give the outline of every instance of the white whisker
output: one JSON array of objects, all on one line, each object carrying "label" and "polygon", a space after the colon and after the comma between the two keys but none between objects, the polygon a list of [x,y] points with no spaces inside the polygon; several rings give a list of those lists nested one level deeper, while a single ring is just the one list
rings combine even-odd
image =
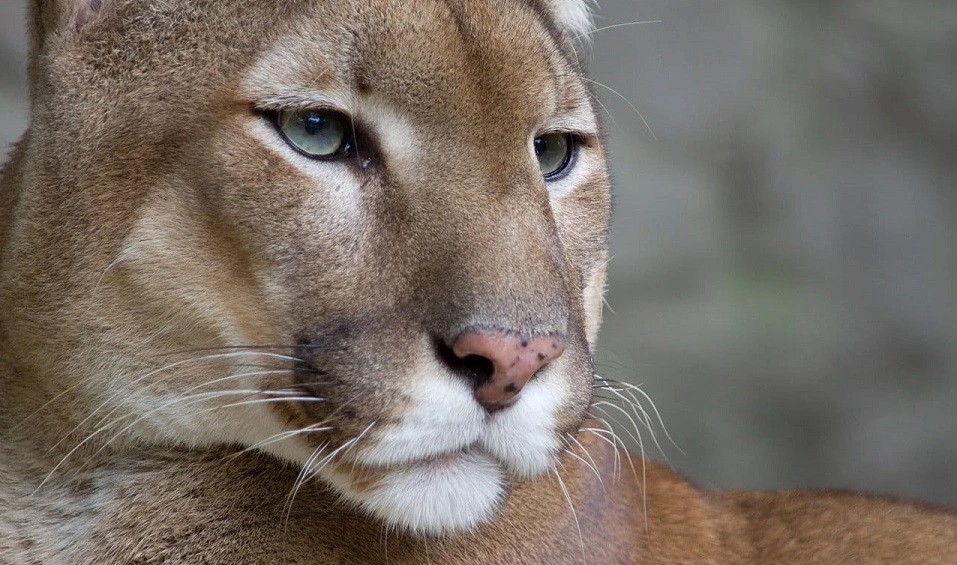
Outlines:
[{"label": "white whisker", "polygon": [[570,433],[566,436],[579,447],[588,459],[590,463],[590,467],[594,470],[597,477],[603,489],[604,489],[604,484],[600,474],[599,469],[597,464],[589,452],[585,447],[573,434]]},{"label": "white whisker", "polygon": [[586,553],[584,541],[580,523],[569,492],[560,475],[557,470],[553,469],[552,472],[557,479],[562,492],[569,506],[579,535],[582,554],[582,561],[583,565],[586,565]]},{"label": "white whisker", "polygon": [[652,24],[662,23],[662,20],[648,20],[644,21],[640,21],[626,22],[608,25],[592,29],[587,32],[576,35],[573,39],[573,41],[580,41],[581,39],[588,38],[597,33],[608,30],[617,28]]},{"label": "white whisker", "polygon": [[[613,465],[613,476],[616,482],[620,479],[621,464],[620,459],[620,454],[618,448],[618,444],[603,434],[609,434],[613,439],[615,434],[612,430],[606,429],[586,427],[587,428],[580,428],[580,431],[585,431],[590,433],[596,437],[607,443],[612,447],[615,458]],[[607,425],[603,420],[592,415],[591,417],[604,423]]]},{"label": "white whisker", "polygon": [[305,480],[308,474],[308,470],[312,464],[329,443],[323,443],[314,449],[312,453],[302,467],[284,504],[281,522],[285,531],[288,526],[288,521],[291,516],[292,507],[294,499]]},{"label": "white whisker", "polygon": [[109,445],[118,437],[137,423],[149,415],[157,411],[179,402],[190,404],[224,396],[236,394],[250,394],[258,391],[250,390],[238,390],[236,391],[221,391],[197,394],[177,399],[152,410],[143,415],[129,414],[121,416],[98,428],[88,435],[61,458],[40,483],[33,492],[34,496],[40,490],[66,461],[86,444],[100,434],[130,417],[139,416],[136,420],[115,434],[100,447],[95,453],[99,453]]},{"label": "white whisker", "polygon": [[327,420],[298,429],[285,431],[274,434],[239,451],[228,457],[236,457],[265,446],[297,435],[306,434],[315,432],[330,431],[336,428],[330,426],[324,426]]},{"label": "white whisker", "polygon": [[361,439],[377,422],[373,422],[366,427],[360,434],[344,443],[340,446],[332,451],[317,462],[319,452],[329,444],[327,443],[317,448],[303,466],[284,507],[284,513],[286,524],[291,513],[293,502],[301,487],[305,482],[316,478],[323,468],[331,462],[336,456],[351,450]]},{"label": "white whisker", "polygon": [[[243,352],[218,353],[177,361],[151,371],[133,380],[125,386],[110,396],[100,404],[49,449],[48,452],[52,452],[57,447],[66,439],[74,434],[88,422],[102,409],[125,394],[129,394],[129,390],[148,378],[165,371],[187,364],[241,356],[251,353],[291,360],[298,360],[297,358],[264,352]],[[96,424],[99,425],[118,408],[114,407]],[[67,392],[63,391],[42,406],[40,410]]]},{"label": "white whisker", "polygon": [[600,82],[590,79],[586,77],[582,77],[582,80],[595,85],[606,89],[614,94],[624,101],[635,113],[639,118],[654,140],[659,140],[649,124],[635,105],[622,94],[611,87]]},{"label": "white whisker", "polygon": [[[600,390],[609,391],[630,407],[631,407],[637,417],[648,430],[656,446],[661,454],[667,459],[667,455],[659,442],[652,426],[649,414],[641,406],[638,401],[629,391],[608,386],[601,386]],[[634,420],[620,407],[609,402],[608,405],[613,406],[624,413],[631,420],[633,425],[637,426]],[[624,392],[633,398],[630,400],[621,393]]]},{"label": "white whisker", "polygon": [[594,474],[604,490],[604,484],[597,467],[591,466],[593,465],[577,454],[571,449],[565,448],[563,452],[577,460]]},{"label": "white whisker", "polygon": [[[106,424],[101,424],[107,416],[115,412],[116,408],[112,410],[98,423],[99,427],[88,435],[61,458],[35,489],[34,494],[39,491],[56,472],[69,458],[90,441],[105,431],[131,417],[136,417],[133,421],[124,427],[99,447],[95,453],[99,453],[127,431],[150,416],[175,405],[182,403],[188,405],[230,395],[243,394],[247,395],[261,393],[257,388],[249,390],[240,390],[218,391],[181,396],[173,399],[141,414],[124,414]],[[212,384],[237,378],[289,372],[287,368],[282,370],[249,372],[232,375],[199,384],[186,390],[187,393]],[[64,437],[48,450],[50,454],[68,435]],[[74,433],[80,426],[76,426],[70,433]]]},{"label": "white whisker", "polygon": [[671,435],[655,403],[647,393],[638,386],[624,381],[607,379],[596,375],[596,379],[605,383],[609,383],[619,387],[633,391],[633,393],[641,395],[649,404],[661,428],[669,441],[680,453],[684,454],[684,452]]},{"label": "white whisker", "polygon": [[[646,483],[647,466],[645,460],[643,443],[640,437],[640,432],[637,437],[629,433],[629,435],[638,443],[640,451],[640,458],[642,470],[640,479],[631,456],[627,456],[628,451],[621,439],[614,432],[612,435],[613,440],[620,445],[622,450],[626,451],[626,457],[633,472],[635,479],[639,484],[642,494],[643,511],[646,529],[648,525],[647,510],[647,498]],[[592,407],[603,412],[610,417],[612,416],[600,407],[592,405]],[[607,421],[602,420],[602,422],[611,429]]]}]

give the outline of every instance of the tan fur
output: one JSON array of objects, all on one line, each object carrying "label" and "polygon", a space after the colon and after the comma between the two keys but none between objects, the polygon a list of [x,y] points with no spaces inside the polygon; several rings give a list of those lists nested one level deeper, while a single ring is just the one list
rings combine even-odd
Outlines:
[{"label": "tan fur", "polygon": [[[2,172],[0,214],[0,563],[91,563],[952,563],[957,562],[957,515],[949,509],[841,493],[716,492],[699,489],[671,471],[636,457],[619,461],[606,437],[582,429],[594,393],[591,354],[600,321],[610,201],[600,135],[572,45],[588,29],[587,3],[577,0],[410,0],[241,2],[168,0],[35,0],[32,19],[31,126]],[[467,402],[442,415],[464,383],[435,350],[469,327],[493,327],[523,335],[564,334],[566,351],[531,382],[516,406],[468,425],[482,433],[458,447],[381,466],[360,457],[421,450],[459,433],[455,419],[481,413]],[[502,487],[503,498],[488,515],[481,507],[438,536],[366,503],[406,472],[428,503],[435,476],[466,468],[467,455],[496,467],[462,472],[453,494],[464,500],[474,490]],[[353,160],[317,164],[291,151],[259,111],[318,104],[344,104],[364,135]],[[567,179],[546,185],[531,152],[531,138],[553,129],[576,132],[583,143]],[[266,402],[275,391],[295,391],[298,399]],[[440,527],[456,497],[435,507]],[[284,432],[321,424],[330,429],[284,436]],[[396,440],[408,422],[419,440]],[[535,449],[559,463],[542,469]],[[302,485],[303,467],[318,474]]]}]

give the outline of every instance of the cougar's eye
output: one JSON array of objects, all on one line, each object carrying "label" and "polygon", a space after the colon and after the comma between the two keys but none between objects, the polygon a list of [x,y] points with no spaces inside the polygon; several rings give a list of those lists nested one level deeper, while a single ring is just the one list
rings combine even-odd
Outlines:
[{"label": "cougar's eye", "polygon": [[553,180],[559,178],[566,170],[571,162],[574,146],[574,141],[571,134],[555,132],[545,134],[534,138],[533,142],[535,154],[540,166],[541,171],[546,180]]},{"label": "cougar's eye", "polygon": [[351,133],[351,126],[347,117],[337,112],[325,110],[309,110],[305,111],[280,111],[277,115],[277,126],[285,140],[295,149],[308,157],[321,159],[334,158],[351,152],[355,146]]}]

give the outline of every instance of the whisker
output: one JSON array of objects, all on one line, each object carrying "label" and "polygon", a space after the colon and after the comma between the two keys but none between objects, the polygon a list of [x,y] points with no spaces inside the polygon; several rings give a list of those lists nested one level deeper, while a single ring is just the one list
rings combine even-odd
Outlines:
[{"label": "whisker", "polygon": [[[116,434],[102,447],[100,451],[123,433],[127,431],[150,416],[186,400],[198,398],[202,400],[208,400],[224,396],[236,394],[259,394],[260,389],[246,390],[215,391],[208,393],[202,393],[195,395],[183,394],[173,399],[147,411]],[[205,387],[234,379],[275,374],[288,373],[288,369],[240,373],[207,381],[187,389],[182,393],[189,393]],[[187,402],[188,406],[194,402]]]},{"label": "whisker", "polygon": [[[247,390],[240,390],[236,391],[221,391],[202,393],[177,399],[149,411],[114,435],[101,446],[95,453],[99,453],[115,440],[120,435],[149,415],[178,402],[185,402],[189,404],[223,396],[235,394],[249,394],[257,391]],[[56,472],[69,458],[86,444],[100,434],[130,417],[137,416],[136,414],[127,414],[117,418],[93,431],[63,456],[44,478],[32,493],[34,495],[54,476]]]},{"label": "whisker", "polygon": [[[149,372],[141,377],[134,380],[129,384],[134,385],[147,378],[153,375],[161,372],[184,364],[189,363],[227,356],[233,357],[238,354],[225,354],[186,359],[172,363]],[[55,395],[13,428],[14,430],[28,421],[32,417],[46,409],[49,405],[85,384],[86,380],[79,380]],[[118,391],[99,406],[88,416],[92,417],[99,409],[108,404],[117,397],[122,395],[124,391]],[[88,418],[80,422],[78,426],[82,426]],[[67,434],[70,435],[76,431],[76,428]]]},{"label": "whisker", "polygon": [[654,131],[638,109],[631,101],[622,94],[613,88],[602,83],[586,77],[582,77],[582,80],[600,87],[604,88],[614,94],[625,102],[635,113],[639,118],[654,140],[659,141]]},{"label": "whisker", "polygon": [[237,457],[265,446],[297,435],[317,432],[330,431],[336,428],[324,425],[328,420],[323,421],[294,430],[285,431],[274,434],[239,451],[228,456],[231,458]]},{"label": "whisker", "polygon": [[284,531],[288,531],[288,525],[294,499],[305,480],[309,468],[322,451],[329,443],[323,443],[314,449],[312,453],[305,463],[300,471],[284,504],[281,522]]},{"label": "whisker", "polygon": [[648,430],[653,434],[654,432],[649,414],[643,408],[636,397],[630,391],[610,385],[595,385],[596,392],[606,392],[611,393],[614,397],[600,397],[607,400],[620,400],[634,410],[635,415]]},{"label": "whisker", "polygon": [[616,386],[627,389],[642,396],[649,404],[656,417],[661,428],[670,442],[680,453],[685,454],[682,449],[672,437],[655,403],[647,393],[638,386],[628,382],[600,377],[596,375],[596,379],[604,382],[613,384]]},{"label": "whisker", "polygon": [[[611,429],[584,427],[579,431],[585,431],[590,433],[596,437],[607,443],[612,447],[615,458],[613,465],[613,476],[616,482],[620,479],[621,464],[618,444],[602,434],[609,434],[613,439],[615,434]],[[604,420],[593,415],[589,415],[594,419],[600,421],[606,425],[608,425]]]},{"label": "whisker", "polygon": [[[360,396],[356,395],[338,407],[323,420],[300,429],[280,432],[243,449],[229,456],[232,457],[237,457],[261,447],[276,442],[298,435],[314,431],[330,431],[336,428],[332,426],[326,426],[329,422],[333,420],[342,409],[348,406]],[[324,401],[326,399],[317,399]]]},{"label": "whisker", "polygon": [[[319,450],[314,451],[312,456],[305,463],[290,494],[287,498],[287,505],[283,507],[287,526],[291,512],[293,502],[301,487],[306,481],[311,480],[318,476],[322,469],[327,465],[338,455],[342,453],[348,453],[377,422],[370,423],[360,434],[339,446],[316,463],[317,457]],[[324,449],[328,444],[324,444],[319,448]]]},{"label": "whisker", "polygon": [[[639,432],[637,438],[626,429],[625,431],[638,443],[640,451],[640,458],[642,471],[640,479],[634,465],[632,457],[628,455],[628,451],[620,437],[613,433],[612,437],[615,442],[619,444],[626,454],[626,458],[633,472],[636,482],[639,483],[642,494],[643,511],[646,529],[648,525],[647,510],[647,493],[646,489],[647,482],[646,478],[647,474],[647,467],[644,455],[644,448]],[[599,406],[592,406],[592,407],[603,412],[610,417],[608,413]],[[607,421],[602,420],[602,422],[611,429]]]},{"label": "whisker", "polygon": [[589,38],[595,34],[604,31],[621,27],[636,26],[648,24],[655,24],[662,23],[662,20],[647,20],[641,21],[626,22],[608,25],[592,29],[584,33],[579,34],[574,37],[572,41],[581,41],[582,39]]},{"label": "whisker", "polygon": [[[289,396],[291,397],[268,398],[257,398],[242,401],[229,403],[209,408],[196,412],[196,414],[202,414],[226,408],[236,407],[259,404],[263,404],[295,401],[296,402],[323,402],[325,399],[309,396]],[[250,394],[250,396],[254,396],[263,392],[257,391],[256,393]]]},{"label": "whisker", "polygon": [[[590,462],[590,466],[594,471],[598,480],[604,490],[604,484],[599,471],[598,465],[583,444],[571,433],[567,433],[566,436],[580,448]],[[584,460],[582,460],[583,464]]]},{"label": "whisker", "polygon": [[[341,349],[338,347],[331,347],[327,344],[235,344],[231,345],[200,347],[169,351],[170,355],[180,355],[186,353],[192,353],[204,351],[215,351],[246,350],[250,352],[255,352],[261,350],[312,350],[335,351]],[[305,361],[297,358],[296,361]]]},{"label": "whisker", "polygon": [[567,447],[563,449],[564,453],[569,455],[577,460],[594,474],[604,490],[604,484],[599,472],[599,470],[585,459],[580,456],[571,449]]},{"label": "whisker", "polygon": [[[177,361],[151,371],[135,379],[116,392],[111,395],[99,405],[50,448],[50,452],[57,447],[67,438],[74,434],[88,422],[102,409],[125,394],[129,394],[129,390],[145,380],[155,375],[174,368],[191,363],[238,357],[249,354],[271,356],[275,355],[259,352],[232,352],[228,353],[213,354]],[[80,385],[82,381],[63,391],[42,406],[38,412],[73,388]],[[109,417],[116,409],[107,413],[105,417]],[[286,355],[278,357],[290,359]]]},{"label": "whisker", "polygon": [[586,564],[586,553],[584,541],[580,523],[569,492],[565,484],[557,470],[553,468],[552,472],[557,479],[562,492],[569,506],[579,535],[582,554],[582,561],[583,565]]},{"label": "whisker", "polygon": [[[186,389],[183,393],[189,393],[208,386],[235,379],[256,376],[287,373],[291,369],[277,369],[273,370],[248,372],[234,374],[204,382]],[[160,405],[148,411],[121,431],[121,433],[125,431],[134,425],[142,421],[147,417],[159,411],[174,405],[183,399],[190,398],[189,394],[181,395],[169,402]],[[100,419],[97,425],[101,425],[109,416],[121,408],[121,406],[116,406]],[[240,391],[222,391],[232,395]],[[119,418],[122,419],[131,416],[131,414]]]},{"label": "whisker", "polygon": [[[621,132],[623,130],[613,115],[604,103],[599,96],[589,91],[589,97],[596,102],[608,117],[611,120],[612,124],[617,131]],[[604,294],[602,297],[604,301]]]},{"label": "whisker", "polygon": [[562,452],[577,460],[594,474],[603,488],[604,490],[604,485],[599,473],[597,469],[593,468],[589,462],[580,456],[576,454],[573,450],[569,448],[565,448]]},{"label": "whisker", "polygon": [[390,564],[388,549],[388,538],[390,527],[387,522],[383,527],[383,541],[382,539],[384,556],[386,565]]},{"label": "whisker", "polygon": [[[63,464],[75,453],[90,441],[104,432],[130,418],[136,418],[117,432],[97,449],[96,453],[100,453],[119,437],[127,431],[153,414],[178,404],[191,405],[200,402],[231,395],[242,394],[248,395],[262,393],[258,388],[250,390],[238,390],[218,391],[188,395],[182,395],[140,414],[132,413],[122,415],[105,424],[102,423],[120,407],[115,407],[106,414],[98,423],[98,428],[88,435],[59,460],[38,486],[34,492],[38,492]],[[288,369],[278,370],[241,373],[205,382],[190,388],[183,392],[190,392],[220,382],[238,378],[288,372]],[[49,449],[47,453],[52,453],[67,437],[79,429],[82,422]],[[90,419],[92,414],[84,418],[84,422]]]},{"label": "whisker", "polygon": [[[613,387],[604,386],[599,389],[613,393],[615,397],[631,407],[635,415],[648,430],[656,446],[661,454],[667,459],[667,456],[658,440],[651,423],[650,417],[639,403],[637,399],[627,391],[622,389],[617,389]],[[622,392],[629,394],[633,398],[630,399],[624,396]],[[611,404],[624,413],[627,414],[621,407]],[[606,400],[614,400],[604,397],[597,397]],[[637,426],[634,420],[631,420],[633,424]]]},{"label": "whisker", "polygon": [[[606,400],[600,400],[593,403],[592,407],[600,410],[610,417],[612,417],[609,413],[604,411],[600,406],[605,406],[613,408],[625,416],[625,417],[631,425],[636,435],[631,436],[638,443],[641,448],[642,457],[645,453],[643,447],[640,430],[634,418],[624,409],[616,404]],[[631,435],[629,430],[624,430],[627,432]]]}]

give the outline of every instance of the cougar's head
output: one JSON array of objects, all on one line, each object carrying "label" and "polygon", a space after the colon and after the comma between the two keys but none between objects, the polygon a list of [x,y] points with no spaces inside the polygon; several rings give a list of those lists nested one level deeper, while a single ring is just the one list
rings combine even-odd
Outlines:
[{"label": "cougar's head", "polygon": [[225,443],[262,450],[301,466],[300,481],[318,478],[384,521],[419,532],[438,533],[468,529],[489,518],[512,484],[550,471],[589,407],[593,383],[591,351],[600,321],[610,189],[595,114],[571,44],[588,26],[584,2],[576,0],[411,0],[244,2],[59,0],[34,7],[32,122],[23,147],[17,198],[3,256],[2,313],[10,361],[44,400],[52,420],[98,451],[171,444],[200,449]]}]

